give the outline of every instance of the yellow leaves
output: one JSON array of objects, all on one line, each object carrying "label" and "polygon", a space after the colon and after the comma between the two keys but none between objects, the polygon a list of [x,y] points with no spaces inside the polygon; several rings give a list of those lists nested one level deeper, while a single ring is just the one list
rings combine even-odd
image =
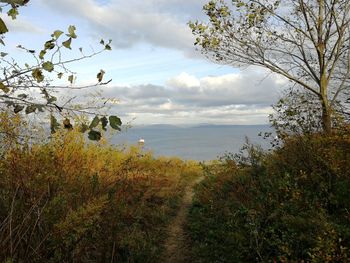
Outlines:
[{"label": "yellow leaves", "polygon": [[211,43],[210,44],[212,48],[215,48],[219,46],[220,42],[221,41],[217,38],[213,37],[211,40]]},{"label": "yellow leaves", "polygon": [[1,82],[0,83],[0,90],[1,90],[5,93],[7,93],[11,90]]},{"label": "yellow leaves", "polygon": [[221,17],[226,17],[230,15],[230,12],[228,7],[226,6],[221,7],[219,10],[219,14],[220,12]]},{"label": "yellow leaves", "polygon": [[[64,261],[61,257],[69,256],[72,261],[90,257],[89,251],[96,250],[96,254],[103,254],[103,248],[116,246],[116,250],[127,247],[131,249],[130,253],[140,253],[139,247],[156,246],[148,243],[150,239],[158,246],[164,233],[160,233],[158,229],[165,229],[165,224],[174,212],[176,202],[180,197],[186,183],[201,174],[202,170],[198,162],[187,162],[174,158],[156,158],[150,153],[141,151],[137,146],[126,149],[90,142],[86,139],[86,135],[80,133],[77,126],[72,131],[58,130],[45,145],[32,143],[25,147],[13,147],[5,153],[0,161],[0,175],[3,198],[14,198],[5,194],[15,192],[18,185],[22,194],[16,197],[16,218],[26,218],[32,235],[31,244],[38,248],[34,257],[55,253],[57,263]],[[7,126],[23,129],[19,115],[0,113],[0,128]],[[153,258],[159,251],[152,251],[150,257]],[[43,244],[39,244],[44,236],[48,237]],[[13,222],[14,229],[20,229],[17,223]],[[27,210],[35,206],[34,213]],[[37,211],[42,212],[39,218]],[[23,243],[29,241],[23,238]]]},{"label": "yellow leaves", "polygon": [[2,19],[0,17],[0,34],[3,34],[8,32],[8,29],[6,25]]},{"label": "yellow leaves", "polygon": [[104,196],[93,200],[90,200],[88,204],[79,208],[75,210],[70,211],[68,215],[61,222],[57,223],[54,227],[54,232],[57,236],[60,242],[61,242],[67,246],[74,245],[77,241],[81,239],[94,229],[98,227],[98,224],[102,219],[101,215],[107,204],[107,200]]},{"label": "yellow leaves", "polygon": [[32,73],[33,78],[39,83],[43,81],[44,80],[44,76],[41,69],[37,68],[33,70]]},{"label": "yellow leaves", "polygon": [[1,140],[0,149],[7,150],[13,147],[17,147],[19,144],[19,136],[23,127],[26,127],[26,124],[19,115],[4,111],[5,112],[0,112],[0,131],[2,135]]}]

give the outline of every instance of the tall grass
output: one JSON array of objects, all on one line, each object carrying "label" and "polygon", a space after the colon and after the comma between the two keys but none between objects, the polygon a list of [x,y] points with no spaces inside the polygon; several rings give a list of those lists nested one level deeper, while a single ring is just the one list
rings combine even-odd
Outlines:
[{"label": "tall grass", "polygon": [[201,169],[197,163],[165,158],[155,158],[149,153],[144,153],[136,147],[123,151],[111,146],[86,142],[84,136],[75,131],[58,133],[46,143],[34,144],[19,143],[15,131],[20,122],[10,127],[11,118],[7,118],[7,129],[11,128],[13,133],[1,140],[2,152],[0,159],[0,262],[156,262],[162,248],[166,226],[173,215],[181,197],[184,183],[199,174]]}]

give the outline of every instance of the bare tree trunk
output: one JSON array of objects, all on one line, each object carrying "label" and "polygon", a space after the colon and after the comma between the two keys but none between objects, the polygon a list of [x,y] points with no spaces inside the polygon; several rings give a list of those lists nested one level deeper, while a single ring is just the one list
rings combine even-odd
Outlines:
[{"label": "bare tree trunk", "polygon": [[330,134],[332,130],[332,113],[331,108],[329,105],[329,103],[327,97],[323,97],[321,100],[322,106],[322,120],[323,132],[327,134]]},{"label": "bare tree trunk", "polygon": [[320,96],[322,108],[322,120],[323,132],[327,134],[331,133],[332,126],[331,119],[331,115],[329,102],[328,97],[328,85],[329,83],[326,75],[325,56],[325,52],[324,27],[324,16],[325,0],[318,0],[319,8],[318,20],[317,29],[318,36],[317,45],[317,49],[320,71],[320,81],[319,85],[320,89]]}]

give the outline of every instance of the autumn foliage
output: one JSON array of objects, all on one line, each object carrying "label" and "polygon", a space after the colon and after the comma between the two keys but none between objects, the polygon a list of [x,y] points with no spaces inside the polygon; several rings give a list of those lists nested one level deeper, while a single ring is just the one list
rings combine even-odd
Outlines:
[{"label": "autumn foliage", "polygon": [[183,184],[200,173],[200,167],[195,163],[185,162],[178,159],[160,158],[156,159],[149,153],[142,152],[136,147],[125,150],[99,143],[88,142],[82,133],[74,131],[65,131],[56,135],[45,143],[33,144],[20,140],[18,136],[20,120],[13,126],[14,119],[3,113],[1,125],[8,131],[2,134],[2,143],[0,163],[0,262],[7,262],[46,262],[155,262],[162,247],[162,242],[165,236],[165,227],[175,212],[183,190]]},{"label": "autumn foliage", "polygon": [[320,134],[286,137],[283,146],[270,153],[266,153],[251,145],[245,146],[249,153],[244,156],[226,156],[223,160],[207,167],[207,177],[197,188],[194,202],[190,213],[188,227],[190,234],[195,262],[350,262],[350,133],[347,129],[330,135]]}]

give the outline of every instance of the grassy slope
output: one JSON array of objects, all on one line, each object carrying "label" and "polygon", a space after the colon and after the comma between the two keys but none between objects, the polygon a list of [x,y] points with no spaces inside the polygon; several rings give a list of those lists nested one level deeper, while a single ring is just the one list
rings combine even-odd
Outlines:
[{"label": "grassy slope", "polygon": [[79,133],[71,132],[66,134],[57,135],[52,141],[45,145],[34,145],[30,148],[8,145],[0,161],[0,261],[21,261],[31,259],[31,262],[84,262],[88,261],[99,262],[155,262],[161,253],[167,225],[175,214],[186,185],[201,173],[201,169],[197,163],[165,158],[155,159],[151,154],[141,153],[136,147],[123,152],[111,147],[98,144],[86,144]]}]

